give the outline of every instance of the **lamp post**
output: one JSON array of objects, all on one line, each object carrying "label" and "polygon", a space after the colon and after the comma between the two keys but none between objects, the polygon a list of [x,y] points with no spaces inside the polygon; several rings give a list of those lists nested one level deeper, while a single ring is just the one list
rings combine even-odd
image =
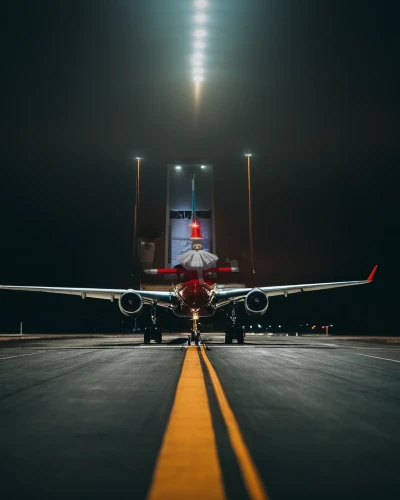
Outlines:
[{"label": "lamp post", "polygon": [[255,274],[254,258],[253,249],[253,237],[252,222],[251,199],[251,184],[250,159],[252,155],[251,153],[246,153],[245,155],[247,158],[247,162],[248,184],[248,204],[249,226],[250,248],[251,263],[252,269],[252,273]]},{"label": "lamp post", "polygon": [[142,158],[140,157],[136,157],[137,163],[137,184],[136,182],[137,188],[136,194],[137,196],[137,206],[139,212],[140,194],[140,162]]},{"label": "lamp post", "polygon": [[137,226],[137,222],[139,209],[140,197],[140,163],[141,157],[136,157],[137,163],[136,182],[136,186],[134,214],[134,227],[133,250],[133,258],[135,257],[136,251],[136,246]]}]

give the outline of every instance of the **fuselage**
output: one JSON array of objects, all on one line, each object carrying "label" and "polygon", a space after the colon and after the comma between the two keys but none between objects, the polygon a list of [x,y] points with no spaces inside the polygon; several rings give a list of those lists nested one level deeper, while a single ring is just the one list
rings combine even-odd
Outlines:
[{"label": "fuselage", "polygon": [[215,312],[215,307],[214,305],[216,289],[216,284],[210,280],[196,279],[191,279],[191,280],[181,283],[175,286],[175,294],[179,303],[174,310],[174,312],[177,316],[184,317],[192,317],[196,311],[199,317],[203,317],[212,316]]}]

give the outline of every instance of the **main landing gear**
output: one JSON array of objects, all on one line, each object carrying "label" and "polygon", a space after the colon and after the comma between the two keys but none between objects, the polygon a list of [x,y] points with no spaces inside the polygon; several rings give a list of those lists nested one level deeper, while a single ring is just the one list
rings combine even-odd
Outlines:
[{"label": "main landing gear", "polygon": [[162,329],[159,323],[156,313],[156,302],[154,301],[151,305],[151,326],[147,327],[144,333],[144,344],[149,344],[152,339],[156,341],[157,345],[162,343]]},{"label": "main landing gear", "polygon": [[238,323],[234,324],[235,325],[230,324],[226,325],[225,332],[225,344],[232,344],[232,339],[237,339],[238,344],[243,344],[244,342],[244,334],[242,326]]},{"label": "main landing gear", "polygon": [[146,344],[150,344],[151,339],[155,340],[157,344],[161,344],[162,342],[162,330],[160,326],[156,325],[152,325],[148,327],[147,327],[144,333],[144,343]]},{"label": "main landing gear", "polygon": [[225,328],[225,344],[232,344],[232,339],[236,339],[239,344],[243,344],[245,335],[243,331],[243,328],[238,321],[236,314],[236,303],[232,301],[230,312],[228,315],[229,321]]}]

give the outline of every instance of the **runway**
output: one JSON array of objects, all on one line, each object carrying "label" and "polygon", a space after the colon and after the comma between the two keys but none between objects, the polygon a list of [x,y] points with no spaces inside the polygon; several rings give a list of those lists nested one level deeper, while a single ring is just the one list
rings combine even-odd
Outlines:
[{"label": "runway", "polygon": [[389,499],[398,497],[400,484],[398,469],[400,456],[400,345],[397,338],[277,337],[249,334],[244,345],[224,345],[221,333],[204,336],[210,350],[185,347],[183,335],[165,335],[162,345],[143,345],[141,336],[118,336],[49,338],[1,337],[0,348],[0,425],[2,498],[206,498],[335,499],[340,498]]}]

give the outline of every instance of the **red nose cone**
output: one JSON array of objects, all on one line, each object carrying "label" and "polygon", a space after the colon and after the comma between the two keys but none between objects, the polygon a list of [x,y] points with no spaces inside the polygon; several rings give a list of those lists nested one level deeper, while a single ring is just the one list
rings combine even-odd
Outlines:
[{"label": "red nose cone", "polygon": [[196,218],[191,225],[192,229],[191,240],[198,240],[203,239],[202,234],[201,236],[200,225]]}]

